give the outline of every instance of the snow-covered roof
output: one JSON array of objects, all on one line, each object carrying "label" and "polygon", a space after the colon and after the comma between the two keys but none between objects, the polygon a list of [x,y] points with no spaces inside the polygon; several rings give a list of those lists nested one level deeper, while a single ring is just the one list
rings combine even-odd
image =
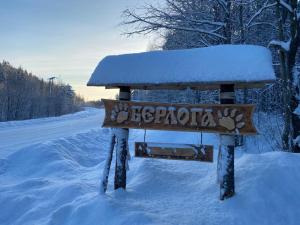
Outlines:
[{"label": "snow-covered roof", "polygon": [[88,82],[88,86],[98,86],[115,87],[128,86],[134,88],[165,87],[184,86],[188,87],[231,83],[242,84],[267,83],[275,80],[275,74],[272,65],[272,59],[270,51],[265,47],[250,45],[219,45],[210,47],[181,50],[157,51],[130,54],[107,56],[99,63]]}]

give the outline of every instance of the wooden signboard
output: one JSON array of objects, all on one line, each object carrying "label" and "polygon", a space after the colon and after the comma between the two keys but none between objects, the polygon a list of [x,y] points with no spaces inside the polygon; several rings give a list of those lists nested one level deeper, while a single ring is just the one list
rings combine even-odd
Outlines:
[{"label": "wooden signboard", "polygon": [[103,125],[105,127],[114,127],[125,128],[162,130],[195,131],[199,131],[212,132],[226,134],[256,134],[256,130],[252,122],[252,117],[254,109],[254,105],[224,104],[225,105],[213,104],[172,104],[168,103],[146,102],[118,101],[116,100],[101,100],[104,102],[105,110],[105,119]]},{"label": "wooden signboard", "polygon": [[209,162],[213,162],[213,146],[207,145],[202,145],[198,146],[189,144],[172,144],[156,143],[152,143],[136,142],[135,145],[135,157],[153,158],[168,159],[187,160],[202,161]]}]

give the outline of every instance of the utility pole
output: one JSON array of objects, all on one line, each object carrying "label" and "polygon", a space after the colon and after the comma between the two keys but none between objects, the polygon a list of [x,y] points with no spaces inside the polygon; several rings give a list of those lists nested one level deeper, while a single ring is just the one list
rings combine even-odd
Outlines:
[{"label": "utility pole", "polygon": [[54,76],[49,78],[48,77],[49,83],[49,96],[53,95],[52,94],[52,88],[54,79],[58,78]]},{"label": "utility pole", "polygon": [[51,114],[50,112],[51,106],[53,102],[52,97],[52,90],[54,79],[56,79],[56,77],[54,76],[49,78],[48,77],[49,83],[49,93],[47,106],[48,110],[48,117],[52,115],[49,114]]}]

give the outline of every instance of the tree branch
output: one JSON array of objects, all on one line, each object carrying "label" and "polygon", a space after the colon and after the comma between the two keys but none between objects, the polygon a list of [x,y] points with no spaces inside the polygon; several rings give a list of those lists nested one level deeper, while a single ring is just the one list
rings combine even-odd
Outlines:
[{"label": "tree branch", "polygon": [[268,1],[266,1],[262,8],[259,9],[250,19],[246,25],[246,27],[249,27],[254,20],[264,11],[272,7],[276,6],[277,3],[276,2],[274,3],[268,4]]}]

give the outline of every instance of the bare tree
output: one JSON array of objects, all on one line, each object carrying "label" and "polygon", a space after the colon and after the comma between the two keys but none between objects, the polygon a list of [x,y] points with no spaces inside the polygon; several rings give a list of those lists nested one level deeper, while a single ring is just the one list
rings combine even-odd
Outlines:
[{"label": "bare tree", "polygon": [[217,4],[221,6],[217,10],[226,10],[223,6],[223,1],[203,0],[193,0],[189,1],[183,0],[165,0],[166,6],[161,8],[150,5],[143,6],[145,13],[139,14],[134,10],[125,10],[123,14],[125,18],[124,25],[130,25],[130,31],[126,32],[128,35],[137,34],[146,34],[158,31],[174,31],[191,32],[197,34],[200,42],[205,46],[209,46],[214,42],[227,42],[228,37],[224,36],[224,31],[228,32],[225,25],[224,21],[216,21],[214,16],[213,9],[214,11],[213,5]]}]

